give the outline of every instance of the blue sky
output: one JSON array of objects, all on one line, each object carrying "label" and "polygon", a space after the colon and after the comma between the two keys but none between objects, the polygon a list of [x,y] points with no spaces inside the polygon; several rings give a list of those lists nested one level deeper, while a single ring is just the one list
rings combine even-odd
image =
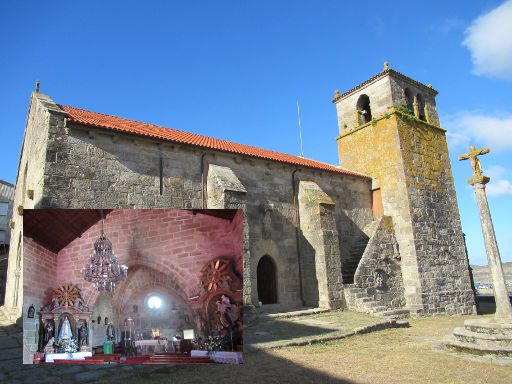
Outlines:
[{"label": "blue sky", "polygon": [[330,101],[335,89],[346,90],[380,71],[384,61],[390,61],[392,67],[439,90],[437,103],[442,125],[447,131],[461,216],[472,264],[486,264],[486,259],[477,210],[471,189],[465,181],[471,174],[468,162],[457,162],[456,155],[467,152],[468,145],[491,146],[492,152],[482,158],[484,170],[493,177],[487,191],[503,261],[512,261],[512,233],[509,220],[512,216],[512,26],[512,1],[385,1],[386,2],[295,1],[160,1],[86,2],[52,1],[1,2],[0,7],[0,87],[0,122],[2,129],[2,162],[0,178],[14,183],[30,93],[37,79],[41,80],[41,91],[60,103],[293,154],[300,154],[295,100],[300,99],[305,156],[334,164],[338,162],[335,138],[338,132],[335,108]]}]

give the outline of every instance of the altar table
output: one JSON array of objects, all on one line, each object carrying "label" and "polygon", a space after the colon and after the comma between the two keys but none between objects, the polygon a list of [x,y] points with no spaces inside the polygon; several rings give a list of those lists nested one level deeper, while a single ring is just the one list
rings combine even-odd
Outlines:
[{"label": "altar table", "polygon": [[147,354],[147,347],[152,345],[153,349],[153,350],[158,346],[163,346],[166,352],[167,348],[168,340],[156,339],[158,340],[137,340],[133,343],[135,343],[135,347],[139,347],[139,346],[143,348],[144,354]]},{"label": "altar table", "polygon": [[208,356],[211,359],[217,363],[226,364],[243,364],[243,352],[230,352],[220,351],[214,352],[208,355],[208,351],[202,350],[191,350],[191,357],[204,357]]},{"label": "altar table", "polygon": [[92,352],[88,351],[83,351],[85,352],[63,353],[47,353],[45,356],[45,362],[49,363],[53,363],[55,359],[60,360],[85,360],[85,357],[90,357],[92,356]]}]

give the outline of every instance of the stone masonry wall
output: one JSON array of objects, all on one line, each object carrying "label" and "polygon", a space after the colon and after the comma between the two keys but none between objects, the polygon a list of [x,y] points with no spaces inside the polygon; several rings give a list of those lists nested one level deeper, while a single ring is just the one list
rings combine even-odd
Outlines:
[{"label": "stone masonry wall", "polygon": [[[246,212],[249,231],[250,263],[249,267],[251,287],[256,287],[256,267],[260,258],[266,254],[274,259],[278,270],[279,304],[294,306],[301,304],[299,289],[295,225],[297,221],[292,182],[292,172],[296,183],[301,180],[314,181],[336,204],[335,213],[341,256],[348,255],[352,242],[359,237],[364,227],[372,220],[371,207],[371,197],[368,180],[363,178],[303,168],[299,169],[285,164],[245,157],[193,147],[155,141],[93,127],[79,126],[66,122],[64,116],[54,112],[49,130],[43,192],[37,200],[37,206],[43,208],[156,208],[160,207],[189,208],[202,208],[206,199],[202,182],[208,173],[208,166],[212,164],[230,168],[246,189]],[[271,236],[262,236],[264,215],[261,204],[273,206],[268,219]],[[160,196],[160,180],[159,169],[160,157],[163,161],[162,192]],[[248,293],[253,303],[257,303],[257,289],[253,289]],[[205,171],[201,175],[202,163]]]},{"label": "stone masonry wall", "polygon": [[346,132],[338,138],[340,159],[345,167],[370,174],[374,177],[374,188],[381,187],[384,214],[392,217],[400,254],[405,297],[408,309],[426,314],[447,313],[471,313],[474,303],[469,280],[469,272],[465,255],[459,217],[444,131],[408,116],[391,111],[379,117],[374,122]]},{"label": "stone masonry wall", "polygon": [[[38,343],[38,336],[39,317],[37,313],[42,307],[50,302],[53,292],[56,287],[57,283],[56,275],[57,271],[57,254],[50,251],[35,242],[30,238],[24,236],[23,240],[24,276],[29,276],[29,279],[24,280],[23,313],[23,363],[32,363],[32,359],[33,353],[37,351]],[[36,312],[34,318],[28,318],[27,315],[30,305],[34,305]]]},{"label": "stone masonry wall", "polygon": [[445,313],[449,314],[462,313],[469,314],[474,312],[474,294],[471,288],[469,269],[465,249],[448,150],[444,131],[410,119],[402,118],[398,122],[407,185],[412,216],[413,231],[416,247],[416,252],[422,280],[424,302],[429,314]]},{"label": "stone masonry wall", "polygon": [[301,181],[299,187],[299,211],[301,223],[301,232],[310,247],[310,252],[301,254],[301,260],[303,280],[310,283],[303,288],[305,305],[316,305],[323,308],[338,309],[344,306],[342,294],[343,289],[341,269],[341,261],[339,248],[338,233],[336,229],[334,213],[334,202],[319,187],[316,183]]},{"label": "stone masonry wall", "polygon": [[368,295],[372,296],[388,309],[395,309],[403,307],[405,303],[403,284],[400,263],[400,255],[398,251],[398,245],[394,233],[392,218],[388,216],[383,216],[379,220],[376,230],[370,239],[356,271],[354,278],[355,286],[359,288],[366,288]]},{"label": "stone masonry wall", "polygon": [[[62,112],[47,95],[33,93],[30,102],[23,145],[21,153],[18,171],[14,201],[14,209],[12,218],[14,227],[11,233],[11,245],[9,253],[9,261],[5,301],[5,307],[8,313],[10,312],[14,321],[21,313],[21,299],[23,295],[23,284],[22,280],[23,264],[21,241],[23,230],[23,219],[17,207],[33,208],[38,206],[42,197],[43,191],[45,165],[47,160],[47,150],[49,131],[63,125]],[[34,191],[32,197],[28,193],[29,189]]]}]

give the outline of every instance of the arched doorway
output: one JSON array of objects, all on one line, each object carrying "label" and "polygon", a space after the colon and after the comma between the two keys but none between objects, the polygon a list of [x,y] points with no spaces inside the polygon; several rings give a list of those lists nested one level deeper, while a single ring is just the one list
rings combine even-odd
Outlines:
[{"label": "arched doorway", "polygon": [[274,263],[270,256],[266,255],[259,260],[257,268],[257,278],[258,300],[263,304],[277,304],[277,279],[276,268]]}]

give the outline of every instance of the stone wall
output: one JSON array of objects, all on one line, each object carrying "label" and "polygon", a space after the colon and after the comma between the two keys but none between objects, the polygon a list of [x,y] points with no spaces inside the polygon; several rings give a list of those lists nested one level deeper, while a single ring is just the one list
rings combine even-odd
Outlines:
[{"label": "stone wall", "polygon": [[[298,220],[294,203],[293,184],[302,180],[315,182],[335,203],[335,221],[338,234],[341,258],[348,255],[352,242],[358,238],[364,226],[372,220],[371,197],[368,180],[360,177],[291,166],[276,162],[244,157],[188,146],[162,142],[104,129],[77,125],[66,121],[64,115],[52,111],[34,111],[30,113],[50,114],[47,145],[44,169],[44,183],[41,194],[36,193],[37,208],[156,208],[163,207],[186,208],[204,208],[208,200],[206,183],[210,164],[229,168],[246,190],[246,240],[245,277],[246,302],[257,303],[256,278],[256,267],[260,258],[267,254],[275,260],[278,268],[279,291],[278,295],[280,304],[293,306],[301,304],[298,271],[296,227]],[[264,212],[261,205],[268,205],[273,207],[267,219],[270,236],[262,236]],[[31,136],[26,136],[27,145],[31,145]],[[163,163],[163,172],[160,176],[160,158]],[[160,195],[160,181],[163,185]]]},{"label": "stone wall", "polygon": [[369,96],[371,112],[374,118],[386,113],[389,108],[401,104],[406,104],[404,90],[408,89],[413,97],[421,93],[428,111],[428,119],[434,125],[439,126],[439,119],[435,99],[436,91],[406,77],[400,75],[395,72],[391,72],[367,83],[353,92],[342,97],[335,101],[337,111],[339,131],[340,135],[349,130],[360,126],[357,111],[357,101],[362,94]]},{"label": "stone wall", "polygon": [[9,261],[5,301],[5,311],[14,320],[21,315],[23,291],[23,282],[22,277],[23,267],[22,248],[23,218],[17,208],[20,206],[26,209],[40,206],[43,193],[44,176],[47,159],[47,149],[50,132],[63,126],[64,122],[62,117],[63,113],[60,109],[48,96],[36,93],[32,93],[25,131],[24,139],[19,162],[14,201],[14,210],[12,218],[14,227],[11,232],[11,246],[9,252]]},{"label": "stone wall", "polygon": [[[58,282],[56,278],[57,262],[57,255],[25,236],[23,240],[24,276],[30,277],[24,281],[23,312],[23,361],[25,364],[32,363],[32,356],[37,350],[38,345],[39,317],[37,313],[42,307],[50,302],[52,297],[53,291],[57,286]],[[34,318],[27,318],[28,310],[32,304],[36,312]]]},{"label": "stone wall", "polygon": [[423,300],[429,314],[445,313],[449,314],[462,313],[469,314],[474,312],[474,295],[471,286],[468,261],[466,255],[448,150],[444,131],[411,119],[401,118],[398,122],[404,168],[412,218],[412,227],[423,291]]},{"label": "stone wall", "polygon": [[387,216],[383,216],[379,221],[376,229],[370,239],[359,264],[354,277],[355,286],[359,288],[366,288],[366,293],[388,309],[395,309],[404,307],[405,302],[402,277],[400,263],[400,255],[398,249],[398,244],[394,235],[393,222],[391,217]]},{"label": "stone wall", "polygon": [[345,167],[373,175],[373,189],[381,188],[385,216],[392,216],[395,234],[399,247],[404,288],[408,309],[426,314],[449,313],[472,313],[474,304],[469,278],[469,271],[465,254],[463,239],[444,130],[390,109],[387,113],[376,118],[373,122],[348,131],[338,137],[340,160]]}]

